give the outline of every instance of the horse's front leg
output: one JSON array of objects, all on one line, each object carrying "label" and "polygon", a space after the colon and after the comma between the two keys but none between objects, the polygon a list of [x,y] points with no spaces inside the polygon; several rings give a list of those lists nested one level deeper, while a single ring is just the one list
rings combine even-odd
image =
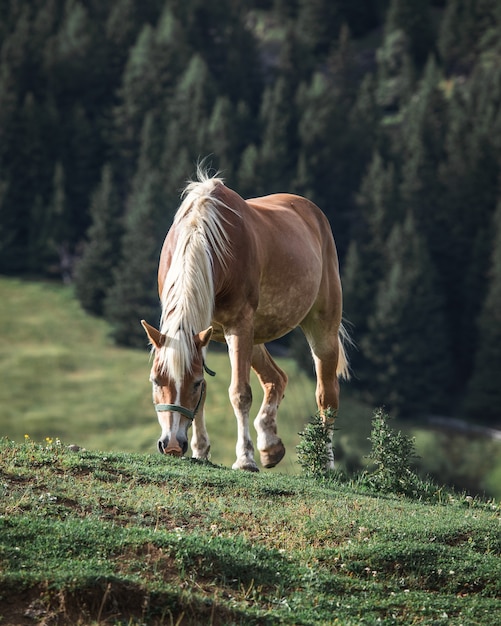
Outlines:
[{"label": "horse's front leg", "polygon": [[200,459],[209,459],[210,443],[205,422],[205,410],[202,408],[197,414],[193,423],[193,432],[191,442],[191,447],[193,455],[193,458]]},{"label": "horse's front leg", "polygon": [[255,472],[259,471],[254,458],[254,449],[249,430],[249,415],[252,402],[252,393],[250,385],[250,371],[252,352],[252,341],[250,333],[240,334],[226,333],[226,338],[232,371],[229,392],[230,401],[233,407],[237,423],[236,461],[233,465],[233,469],[241,469]]}]

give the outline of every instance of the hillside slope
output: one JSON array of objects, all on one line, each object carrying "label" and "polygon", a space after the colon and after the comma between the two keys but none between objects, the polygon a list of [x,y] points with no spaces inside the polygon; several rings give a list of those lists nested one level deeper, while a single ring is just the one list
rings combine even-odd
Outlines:
[{"label": "hillside slope", "polygon": [[68,450],[59,440],[13,444],[4,440],[0,445],[0,618],[6,624],[225,624],[267,625],[360,624],[500,624],[501,608],[500,510],[496,505],[445,497],[442,504],[430,504],[368,494],[331,482],[321,483],[302,477],[267,474],[251,475],[205,464],[141,454],[107,454]]}]

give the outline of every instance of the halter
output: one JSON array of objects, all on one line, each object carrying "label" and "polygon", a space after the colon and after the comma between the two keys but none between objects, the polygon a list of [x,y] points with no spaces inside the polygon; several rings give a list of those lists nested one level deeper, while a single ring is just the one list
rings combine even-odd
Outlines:
[{"label": "halter", "polygon": [[[201,389],[199,398],[197,403],[193,411],[187,408],[180,405],[170,404],[154,404],[156,412],[167,412],[171,411],[180,413],[186,417],[192,422],[195,418],[198,411],[204,395],[206,389],[206,385],[205,380],[202,380],[201,385]],[[204,361],[203,366],[206,373],[211,376],[216,376],[215,372],[208,368]]]}]

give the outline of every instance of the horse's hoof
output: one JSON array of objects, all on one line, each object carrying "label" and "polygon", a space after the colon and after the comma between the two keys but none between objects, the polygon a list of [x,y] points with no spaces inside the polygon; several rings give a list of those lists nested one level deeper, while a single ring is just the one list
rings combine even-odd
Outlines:
[{"label": "horse's hoof", "polygon": [[209,460],[210,458],[210,446],[206,447],[208,448],[201,449],[197,449],[192,447],[192,458],[198,460]]},{"label": "horse's hoof", "polygon": [[263,467],[269,469],[274,467],[281,461],[284,456],[286,451],[284,446],[282,442],[279,442],[267,450],[260,452],[261,463]]},{"label": "horse's hoof", "polygon": [[232,469],[238,469],[251,472],[259,472],[259,469],[254,461],[245,460],[241,461],[237,461],[233,464]]}]

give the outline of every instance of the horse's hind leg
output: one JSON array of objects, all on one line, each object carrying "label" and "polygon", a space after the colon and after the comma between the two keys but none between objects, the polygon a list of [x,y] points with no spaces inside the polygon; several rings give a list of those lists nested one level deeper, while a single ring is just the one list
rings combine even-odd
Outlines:
[{"label": "horse's hind leg", "polygon": [[[329,436],[329,442],[327,446],[327,469],[334,469],[334,457],[332,443],[332,438],[334,430],[334,422],[339,406],[339,385],[337,373],[339,354],[338,328],[319,336],[320,326],[317,326],[313,332],[305,329],[305,333],[311,348],[315,366],[317,383],[316,388],[316,400],[318,409],[322,417]],[[330,409],[331,416],[327,415]]]},{"label": "horse's hind leg", "polygon": [[285,448],[277,433],[276,414],[287,384],[287,376],[274,362],[264,345],[258,345],[253,347],[252,360],[252,367],[258,377],[264,392],[264,398],[258,414],[254,422],[257,433],[257,446],[259,450],[261,463],[265,468],[271,468],[278,464],[285,454]]}]

